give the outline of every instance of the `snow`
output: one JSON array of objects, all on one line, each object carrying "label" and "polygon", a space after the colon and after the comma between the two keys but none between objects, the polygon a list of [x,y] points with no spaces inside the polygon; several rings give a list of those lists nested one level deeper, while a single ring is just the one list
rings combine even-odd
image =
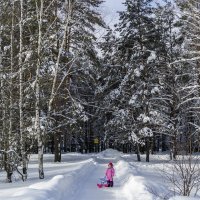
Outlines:
[{"label": "snow", "polygon": [[131,99],[129,101],[130,106],[131,104],[135,104],[137,97],[137,95],[132,95]]},{"label": "snow", "polygon": [[140,65],[140,69],[141,71],[144,70],[144,65]]},{"label": "snow", "polygon": [[189,197],[184,197],[180,196],[182,197],[175,197],[168,199],[171,200],[189,200],[187,199],[194,200],[198,200],[200,198],[194,198],[196,197],[191,198],[193,197],[187,198]]},{"label": "snow", "polygon": [[127,110],[121,109],[119,110],[118,110],[114,112],[113,111],[113,115],[123,118],[126,116],[127,116],[128,112]]},{"label": "snow", "polygon": [[153,136],[153,132],[150,128],[146,127],[142,128],[139,132],[139,134],[145,136],[143,137],[148,137]]},{"label": "snow", "polygon": [[[111,199],[120,200],[159,200],[163,199],[178,200],[195,200],[200,198],[186,197],[181,197],[179,196],[173,197],[172,193],[168,197],[170,198],[163,198],[170,193],[169,187],[158,171],[163,168],[164,165],[169,164],[168,155],[151,155],[152,162],[148,163],[144,162],[145,158],[143,155],[141,156],[142,162],[136,162],[136,154],[124,154],[116,150],[108,149],[100,153],[94,154],[86,154],[72,153],[62,154],[62,163],[53,163],[53,155],[45,154],[45,162],[44,166],[45,172],[45,180],[40,180],[37,178],[38,174],[37,169],[37,155],[31,155],[29,167],[29,176],[27,181],[23,182],[18,178],[16,174],[13,183],[5,183],[5,174],[1,173],[0,180],[0,199],[7,200],[78,200],[100,200],[104,199],[107,200]],[[114,180],[114,188],[105,188],[99,189],[96,185],[100,179],[104,177],[105,171],[109,162],[113,162],[116,173]]]},{"label": "snow", "polygon": [[155,51],[151,51],[151,53],[147,60],[147,63],[153,62],[156,58],[156,54]]},{"label": "snow", "polygon": [[116,89],[110,92],[110,96],[112,100],[116,99],[120,94],[120,90],[118,89]]},{"label": "snow", "polygon": [[140,114],[138,118],[136,119],[142,121],[144,122],[142,123],[145,123],[150,122],[150,118],[147,116],[145,115],[147,114]]},{"label": "snow", "polygon": [[159,92],[160,91],[158,87],[157,86],[155,87],[151,90],[151,94],[155,94]]},{"label": "snow", "polygon": [[24,52],[25,57],[25,61],[23,62],[28,62],[32,55],[32,51],[28,51]]},{"label": "snow", "polygon": [[131,138],[133,142],[137,142],[138,143],[139,142],[139,138],[138,137],[135,133],[135,132],[132,131],[130,135],[131,135]]},{"label": "snow", "polygon": [[134,73],[136,77],[140,77],[141,73],[139,69],[136,68],[134,71]]}]

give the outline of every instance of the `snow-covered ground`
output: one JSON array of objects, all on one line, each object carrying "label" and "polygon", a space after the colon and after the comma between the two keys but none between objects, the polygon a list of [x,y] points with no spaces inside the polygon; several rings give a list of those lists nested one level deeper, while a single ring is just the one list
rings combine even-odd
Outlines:
[{"label": "snow-covered ground", "polygon": [[[200,197],[197,198],[172,197],[172,193],[169,192],[169,187],[162,176],[160,175],[159,170],[168,163],[168,156],[163,155],[161,156],[155,155],[151,157],[152,161],[149,163],[136,161],[136,155],[124,154],[112,149],[109,149],[98,154],[86,154],[70,153],[62,155],[62,163],[53,163],[53,155],[45,155],[45,162],[44,166],[45,170],[45,180],[38,180],[37,163],[37,155],[32,155],[29,166],[29,176],[26,182],[21,181],[15,173],[15,175],[13,183],[5,183],[5,174],[1,171],[0,178],[0,199],[3,200],[80,200],[136,200],[162,200],[166,199],[175,200],[181,200],[188,199],[186,200],[200,199]],[[100,189],[95,185],[99,182],[99,178],[104,177],[105,172],[108,162],[113,162],[115,167],[116,175],[114,181],[114,188],[104,188]]]}]

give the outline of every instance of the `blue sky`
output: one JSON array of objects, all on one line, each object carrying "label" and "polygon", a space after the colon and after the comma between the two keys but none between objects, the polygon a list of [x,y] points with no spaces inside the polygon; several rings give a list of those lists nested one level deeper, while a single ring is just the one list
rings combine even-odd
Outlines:
[{"label": "blue sky", "polygon": [[[121,11],[125,9],[124,5],[122,3],[126,1],[124,0],[103,0],[105,1],[102,6],[101,11],[102,9],[102,15],[105,21],[111,26],[113,26],[113,24],[115,24],[118,20],[118,15],[117,11]],[[154,0],[154,2],[162,3],[164,1],[162,0]]]},{"label": "blue sky", "polygon": [[[102,15],[103,19],[109,27],[114,29],[114,24],[118,23],[119,16],[117,12],[117,11],[121,11],[125,10],[125,6],[121,3],[125,2],[125,0],[103,0],[105,1],[102,5],[100,9],[100,11]],[[106,33],[105,29],[99,28],[97,28],[96,33],[97,37],[100,38]],[[153,0],[160,3],[164,0]]]},{"label": "blue sky", "polygon": [[104,19],[107,23],[108,25],[112,27],[118,20],[118,15],[117,11],[121,11],[124,10],[124,5],[122,3],[126,0],[103,0],[105,1],[102,6],[101,11],[102,9],[102,15]]},{"label": "blue sky", "polygon": [[123,10],[124,6],[122,3],[126,0],[104,0],[105,2],[104,1],[105,7],[106,5],[109,9],[117,11],[119,10]]}]

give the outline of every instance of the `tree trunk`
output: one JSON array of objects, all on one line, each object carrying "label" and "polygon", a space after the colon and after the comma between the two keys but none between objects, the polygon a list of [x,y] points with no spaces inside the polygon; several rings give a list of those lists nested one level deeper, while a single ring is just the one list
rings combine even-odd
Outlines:
[{"label": "tree trunk", "polygon": [[175,160],[177,156],[177,140],[176,133],[173,138],[173,149],[172,147],[173,153],[173,159]]},{"label": "tree trunk", "polygon": [[[59,51],[58,54],[55,66],[55,71],[53,79],[51,91],[50,98],[48,103],[47,120],[45,127],[45,134],[47,134],[47,132],[48,122],[50,118],[50,114],[52,110],[53,106],[53,103],[58,90],[61,86],[63,82],[66,79],[62,79],[62,81],[58,84],[57,82],[59,69],[59,65],[61,57],[61,55],[66,44],[67,34],[68,32],[69,34],[69,29],[71,18],[72,11],[72,7],[73,1],[72,0],[68,0],[67,4],[65,4],[69,7],[65,8],[69,11],[68,12],[66,16],[65,21],[64,33],[61,44],[62,45],[58,46]],[[54,146],[56,145],[55,143]],[[56,149],[55,150],[56,152]]]},{"label": "tree trunk", "polygon": [[61,151],[60,144],[61,138],[59,133],[55,133],[54,136],[54,150],[55,148],[54,157],[54,162],[61,162]]},{"label": "tree trunk", "polygon": [[41,53],[42,39],[42,26],[43,8],[43,0],[41,0],[40,3],[40,9],[37,8],[37,9],[39,13],[37,13],[38,23],[38,57],[37,61],[36,78],[36,93],[35,91],[36,97],[36,101],[35,108],[36,116],[35,127],[37,136],[38,144],[38,154],[39,172],[39,177],[40,179],[44,179],[43,161],[43,157],[44,145],[41,131],[40,126],[40,87],[40,81],[39,76],[40,78],[41,57]]},{"label": "tree trunk", "polygon": [[136,151],[137,156],[137,160],[140,162],[141,161],[140,152],[140,148],[138,143],[136,144],[137,146],[137,153]]},{"label": "tree trunk", "polygon": [[69,24],[71,20],[72,4],[72,0],[68,0],[68,13],[65,20],[65,24],[64,33],[61,45],[59,48],[59,50],[57,58],[55,67],[55,71],[53,81],[51,92],[48,108],[48,114],[49,116],[52,109],[52,105],[57,91],[61,85],[61,82],[58,87],[58,88],[56,87],[57,83],[58,74],[59,68],[59,66],[61,55],[63,51],[65,44],[66,44],[67,34],[69,31]]},{"label": "tree trunk", "polygon": [[[9,116],[9,129],[8,138],[9,144],[10,142],[11,137],[10,139],[11,135],[12,137],[13,123],[13,79],[11,75],[10,79],[10,106],[9,113],[10,111]],[[10,62],[10,72],[11,74],[13,73],[14,59],[13,60],[14,56],[13,44],[14,38],[14,19],[15,15],[14,17],[15,2],[13,0],[12,7],[12,17],[11,34],[10,38],[11,40],[11,45]],[[8,143],[9,148],[13,149],[12,148],[11,146],[10,148],[10,144],[9,145]]]},{"label": "tree trunk", "polygon": [[6,118],[5,103],[4,96],[5,98],[4,91],[4,87],[3,70],[2,59],[3,55],[2,48],[2,40],[1,38],[2,30],[0,26],[0,32],[1,30],[0,35],[0,93],[2,102],[1,107],[2,111],[1,113],[1,117],[0,115],[2,122],[2,133],[1,137],[2,139],[0,141],[1,149],[3,150],[5,149],[5,145],[4,144],[5,140],[4,135],[5,137],[5,130],[6,132],[5,128],[6,126],[5,122]]},{"label": "tree trunk", "polygon": [[23,101],[24,101],[23,94],[23,89],[24,91],[23,84],[23,68],[22,61],[23,43],[23,0],[20,0],[20,19],[19,26],[20,32],[19,45],[19,52],[19,89],[20,94],[19,99],[19,104],[20,122],[20,139],[21,151],[22,161],[23,179],[26,180],[27,178],[27,173],[26,160],[26,156],[25,141],[24,124]]},{"label": "tree trunk", "polygon": [[146,162],[149,162],[150,152],[150,139],[148,136],[146,139]]},{"label": "tree trunk", "polygon": [[9,159],[8,161],[8,156],[6,151],[4,154],[5,168],[5,169],[7,176],[7,182],[10,183],[12,182],[12,169],[10,163]]},{"label": "tree trunk", "polygon": [[0,148],[5,151],[3,155],[3,160],[4,168],[7,174],[7,180],[8,182],[12,182],[12,179],[8,172],[10,169],[8,162],[8,160],[7,153],[6,153],[9,148],[9,142],[8,131],[6,127],[7,121],[7,112],[5,96],[5,91],[4,93],[5,88],[5,84],[3,76],[3,72],[2,57],[3,56],[1,44],[1,31],[0,33],[0,89],[1,87],[0,91],[2,103],[1,105],[2,113],[1,117],[2,123],[2,132],[1,139]]}]

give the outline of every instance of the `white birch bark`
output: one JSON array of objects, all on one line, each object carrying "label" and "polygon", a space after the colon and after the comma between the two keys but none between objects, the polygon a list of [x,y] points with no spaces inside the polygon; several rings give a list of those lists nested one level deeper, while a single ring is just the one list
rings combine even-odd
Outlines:
[{"label": "white birch bark", "polygon": [[40,179],[44,179],[43,160],[43,153],[44,145],[42,139],[42,135],[40,127],[40,109],[39,105],[40,101],[40,74],[41,58],[41,54],[42,36],[42,26],[43,8],[43,0],[41,0],[40,3],[40,10],[38,7],[37,2],[36,5],[37,10],[38,28],[38,57],[37,61],[36,78],[36,93],[35,91],[36,96],[35,113],[36,113],[35,128],[37,136],[38,144],[38,155],[39,173],[39,177]]},{"label": "white birch bark", "polygon": [[[3,54],[1,44],[2,46],[2,40],[1,38],[2,34],[2,30],[0,27],[0,85],[1,91],[0,89],[1,101],[2,116],[1,114],[2,120],[2,128],[1,141],[0,146],[1,150],[5,151],[6,152],[8,150],[9,146],[9,138],[7,132],[7,108],[8,110],[6,103],[7,105],[5,94],[5,79],[4,75],[3,62],[2,63],[3,58]],[[9,172],[10,172],[9,164],[7,164],[7,160],[8,158],[6,154],[3,154],[4,163],[4,170],[6,171],[7,175],[7,181],[10,182],[11,182],[11,177]]]},{"label": "white birch bark", "polygon": [[[13,0],[12,5],[12,11],[11,28],[11,33],[10,37],[11,43],[10,41],[11,46],[10,55],[10,73],[9,82],[10,90],[9,88],[10,94],[9,99],[10,97],[9,104],[9,118],[8,125],[9,123],[8,132],[6,135],[5,142],[5,151],[12,149],[12,144],[11,139],[12,135],[13,119],[13,80],[12,76],[14,63],[14,54],[13,50],[14,30],[14,15],[15,3]],[[7,180],[8,182],[12,182],[12,168],[8,161],[4,162],[6,163],[5,166],[7,174]],[[5,158],[7,161],[8,157],[7,152],[5,155]]]},{"label": "white birch bark", "polygon": [[69,37],[68,35],[70,27],[69,26],[70,20],[71,22],[72,9],[74,1],[72,0],[66,0],[67,12],[68,10],[65,21],[64,33],[61,45],[59,48],[59,50],[55,67],[55,71],[54,76],[52,88],[49,102],[48,107],[48,113],[49,115],[52,109],[52,105],[54,98],[55,98],[57,89],[56,86],[58,76],[59,66],[61,54],[64,48],[66,41],[67,37]]},{"label": "white birch bark", "polygon": [[[55,66],[54,76],[52,85],[50,99],[49,99],[47,115],[47,119],[45,127],[45,136],[47,133],[47,129],[51,111],[52,111],[52,105],[55,97],[59,88],[62,84],[63,80],[64,80],[68,73],[65,76],[59,84],[58,83],[57,81],[60,64],[60,60],[62,52],[65,47],[67,41],[69,47],[69,39],[70,25],[72,13],[73,5],[77,2],[73,0],[65,0],[65,4],[67,12],[65,18],[64,32],[63,37],[60,43],[62,44],[59,47],[58,54]],[[58,144],[54,147],[58,149],[55,150],[55,161],[59,161],[61,160],[60,156],[59,144],[57,136],[58,135],[54,135],[56,142],[54,143],[58,142]],[[69,73],[69,70],[68,71]]]},{"label": "white birch bark", "polygon": [[[1,101],[2,105],[1,106],[2,110],[2,114],[1,115],[3,123],[2,124],[2,130],[1,137],[4,138],[5,126],[5,113],[4,98],[3,100],[4,95],[3,80],[3,70],[2,59],[3,55],[2,48],[2,27],[0,27],[0,87]],[[1,145],[0,147],[3,151],[4,147],[4,141],[2,138],[0,145]]]},{"label": "white birch bark", "polygon": [[23,65],[22,60],[23,42],[23,0],[20,0],[20,13],[19,30],[20,34],[19,39],[19,93],[20,91],[19,98],[19,104],[20,122],[20,140],[21,150],[23,173],[24,180],[28,179],[27,178],[26,160],[25,140],[24,130],[24,126],[23,109]]},{"label": "white birch bark", "polygon": [[[14,37],[13,39],[14,33],[14,13],[15,5],[15,1],[13,1],[12,6],[12,17],[11,34],[10,38],[11,40],[11,45],[10,62],[10,75],[11,73],[10,80],[10,108],[9,113],[10,111],[9,122],[9,141],[12,136],[13,122],[13,75],[12,77],[13,71],[14,61],[13,57],[14,53],[13,48],[13,43]],[[10,147],[10,144],[9,145],[9,146],[11,149],[12,147]]]},{"label": "white birch bark", "polygon": [[[5,97],[4,90],[4,85],[3,72],[2,57],[3,52],[1,50],[0,52],[0,79],[1,83],[0,81],[1,93],[0,92],[1,96],[1,100],[2,116],[2,133],[1,138],[2,136],[1,146],[1,150],[5,150],[6,148],[6,115],[5,100],[4,95]],[[4,167],[5,171],[7,167],[6,165],[6,162],[4,162]],[[2,155],[4,156],[3,160],[6,161],[7,159],[5,156],[6,155]],[[0,47],[1,49],[1,44]],[[1,37],[0,39],[1,41]]]},{"label": "white birch bark", "polygon": [[[57,83],[58,73],[60,64],[61,52],[62,54],[64,47],[65,49],[66,42],[69,36],[70,27],[70,23],[72,14],[73,4],[76,2],[72,0],[67,0],[65,1],[67,13],[65,19],[64,32],[60,47],[59,48],[58,54],[55,66],[55,70],[54,75],[51,92],[50,98],[48,104],[47,121],[45,127],[45,134],[47,134],[48,121],[49,121],[51,110],[52,112],[52,107],[54,99],[57,94],[57,92],[62,83],[62,82],[64,79],[58,84]],[[56,151],[55,149],[55,161],[58,161],[56,157],[59,157],[59,148],[59,144],[55,147],[58,148]],[[58,139],[56,134],[55,136],[54,134],[55,139]],[[58,153],[56,156],[56,152]]]}]

